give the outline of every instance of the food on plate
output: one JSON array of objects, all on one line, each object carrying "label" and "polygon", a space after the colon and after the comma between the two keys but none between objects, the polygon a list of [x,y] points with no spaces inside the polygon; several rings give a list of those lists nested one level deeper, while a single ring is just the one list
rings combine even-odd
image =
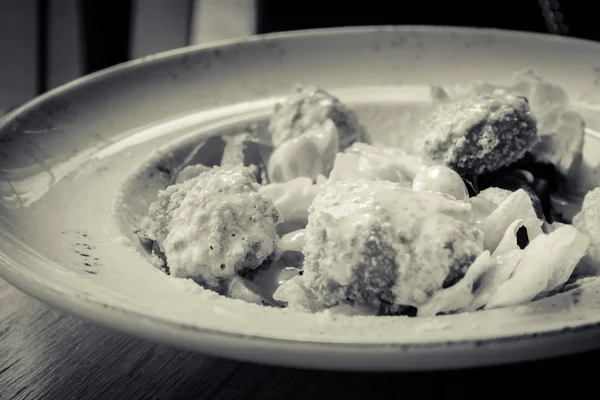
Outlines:
[{"label": "food on plate", "polygon": [[541,133],[539,142],[532,148],[531,153],[535,158],[538,161],[555,165],[558,170],[562,175],[567,176],[571,173],[572,168],[577,165],[582,155],[585,129],[585,123],[582,117],[572,110],[566,109],[555,108],[538,121],[538,125]]},{"label": "food on plate", "polygon": [[436,109],[427,121],[424,134],[419,143],[419,152],[427,163],[440,164],[450,167],[462,175],[478,175],[484,172],[491,172],[510,164],[519,159],[538,142],[536,121],[525,98],[502,92],[495,92],[491,94],[476,94],[445,103]]},{"label": "food on plate", "polygon": [[596,188],[588,193],[584,199],[581,211],[573,218],[573,226],[586,235],[590,239],[590,244],[587,255],[584,261],[592,274],[596,274],[600,272],[600,188]]},{"label": "food on plate", "polygon": [[520,189],[512,193],[503,201],[487,216],[477,224],[479,229],[484,233],[484,248],[491,251],[495,250],[503,238],[506,231],[515,220],[534,221],[528,227],[528,238],[535,234],[536,235],[542,232],[541,226],[543,222],[537,215],[530,197],[524,190]]},{"label": "food on plate", "polygon": [[[328,186],[319,193],[311,205],[309,220],[305,235],[304,256],[304,275],[296,277],[309,291],[315,302],[325,309],[343,302],[378,311],[382,302],[395,307],[420,306],[436,291],[453,284],[464,275],[468,267],[482,251],[483,241],[481,231],[474,227],[469,205],[437,193],[414,191],[397,183],[382,181],[355,181],[338,182]],[[287,301],[284,291],[280,296],[279,300]]]},{"label": "food on plate", "polygon": [[322,186],[322,179],[315,183],[310,178],[304,177],[299,177],[283,183],[273,183],[262,186],[259,190],[262,196],[271,201],[280,212],[283,218],[282,222],[278,226],[278,232],[281,234],[291,232],[305,227],[308,222],[308,218],[309,214],[308,209]]},{"label": "food on plate", "polygon": [[434,166],[421,170],[414,178],[412,184],[412,190],[419,192],[423,191],[447,194],[457,200],[468,201],[469,197],[467,188],[461,176],[452,169],[442,166]]},{"label": "food on plate", "polygon": [[509,278],[505,280],[485,302],[485,308],[495,308],[523,304],[532,300],[536,297],[553,291],[566,283],[577,264],[585,254],[589,244],[589,239],[575,228],[568,225],[559,228],[548,235],[543,234],[535,238],[524,250],[520,251],[520,260],[516,265]]},{"label": "food on plate", "polygon": [[560,87],[544,80],[531,70],[525,70],[515,73],[511,82],[507,85],[496,85],[480,82],[470,85],[454,85],[434,88],[434,95],[441,103],[476,95],[490,95],[498,92],[509,93],[526,98],[537,123],[538,141],[531,150],[531,156],[538,162],[551,164],[565,177],[570,175],[582,157],[585,123],[582,117],[571,108],[567,93]]},{"label": "food on plate", "polygon": [[138,233],[142,245],[170,276],[192,279],[209,290],[244,301],[311,312],[329,310],[348,315],[389,315],[432,316],[520,305],[571,289],[579,277],[600,276],[600,187],[586,194],[580,212],[570,221],[557,201],[573,195],[571,178],[581,161],[584,121],[570,106],[568,96],[559,86],[545,82],[529,70],[516,75],[511,84],[503,86],[486,83],[431,88],[435,99],[431,112],[424,118],[415,149],[404,149],[373,142],[354,111],[330,93],[310,85],[294,85],[285,100],[276,106],[268,124],[267,140],[246,132],[221,139],[222,160],[203,165],[199,157],[190,155],[178,170],[173,184],[160,191]]},{"label": "food on plate", "polygon": [[350,146],[343,152],[338,153],[335,158],[333,169],[329,176],[329,182],[358,179],[377,180],[383,180],[395,182],[399,182],[407,186],[411,185],[414,178],[424,167],[417,157],[399,148],[390,147],[374,146],[366,143],[358,142]]},{"label": "food on plate", "polygon": [[585,122],[579,114],[570,108],[569,99],[565,91],[557,85],[545,81],[529,69],[518,73],[513,77],[512,91],[520,93],[529,99],[532,110],[537,115],[539,136],[540,140],[530,152],[538,162],[553,164],[563,176],[568,176],[577,165],[581,158],[585,133]]},{"label": "food on plate", "polygon": [[220,165],[245,166],[250,168],[259,184],[269,182],[270,178],[267,174],[267,161],[273,150],[272,146],[263,142],[249,133],[242,133],[226,139],[226,145],[224,149]]},{"label": "food on plate", "polygon": [[182,183],[190,179],[194,178],[198,176],[202,173],[210,170],[210,167],[200,164],[196,164],[194,165],[190,165],[186,166],[178,173],[176,178],[175,183]]},{"label": "food on plate", "polygon": [[330,120],[325,120],[323,123],[309,128],[302,135],[294,137],[283,142],[275,149],[269,160],[269,176],[272,182],[285,182],[298,177],[306,177],[316,180],[319,175],[328,176],[333,166],[334,160],[339,150],[339,134],[336,125]]},{"label": "food on plate", "polygon": [[281,218],[279,210],[259,193],[259,187],[250,169],[241,166],[235,167],[215,167],[182,183],[172,185],[159,192],[157,201],[151,205],[144,229],[147,235],[154,240],[165,255],[170,273],[174,277],[191,278],[211,289],[222,291],[229,278],[236,274],[256,269],[275,252],[278,245],[279,238],[276,232],[276,225]]},{"label": "food on plate", "polygon": [[317,127],[328,121],[334,124],[339,136],[339,148],[343,150],[355,142],[370,142],[370,138],[365,129],[359,122],[355,112],[343,104],[340,100],[323,90],[311,85],[294,85],[289,92],[287,98],[276,106],[268,127],[274,146],[278,146],[286,141],[302,135],[312,128]]},{"label": "food on plate", "polygon": [[479,199],[483,199],[493,204],[497,207],[510,196],[512,192],[506,189],[495,187],[489,187],[479,192],[477,196],[473,197]]},{"label": "food on plate", "polygon": [[298,229],[298,230],[287,233],[281,236],[280,245],[280,251],[292,251],[301,253],[304,247],[305,241],[305,229]]}]

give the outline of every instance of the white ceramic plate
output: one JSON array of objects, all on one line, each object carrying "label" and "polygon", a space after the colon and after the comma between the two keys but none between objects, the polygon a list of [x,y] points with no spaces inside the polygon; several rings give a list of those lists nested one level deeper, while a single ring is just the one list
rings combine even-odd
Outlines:
[{"label": "white ceramic plate", "polygon": [[[172,162],[203,135],[233,128],[268,115],[276,98],[282,96],[293,82],[313,83],[333,92],[355,107],[366,125],[378,137],[401,143],[408,121],[430,101],[426,84],[463,83],[479,80],[506,82],[514,71],[533,67],[542,77],[566,87],[573,101],[580,103],[590,128],[600,129],[600,116],[589,103],[600,97],[600,44],[556,37],[488,30],[424,27],[370,27],[281,34],[177,50],[125,64],[76,81],[34,100],[1,121],[0,134],[0,274],[12,284],[47,303],[118,330],[197,351],[235,359],[303,367],[354,370],[415,370],[487,365],[571,353],[600,346],[600,284],[592,282],[573,291],[520,307],[431,318],[379,317],[337,317],[303,314],[262,307],[209,295],[191,282],[171,278],[150,266],[146,258],[124,244],[158,188],[164,183],[149,161]],[[585,156],[591,165],[600,163],[600,141],[592,135],[587,138]],[[116,194],[126,180],[134,184],[120,196]],[[176,150],[153,153],[158,147]]]}]

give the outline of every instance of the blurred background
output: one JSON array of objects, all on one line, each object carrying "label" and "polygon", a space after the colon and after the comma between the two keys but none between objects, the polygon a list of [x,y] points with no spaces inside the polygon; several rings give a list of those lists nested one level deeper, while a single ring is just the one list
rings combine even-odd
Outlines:
[{"label": "blurred background", "polygon": [[216,40],[263,33],[301,29],[359,25],[418,24],[490,27],[567,35],[600,41],[600,30],[596,29],[595,13],[581,0],[555,0],[427,1],[371,0],[367,1],[315,0],[288,1],[284,0],[0,0],[0,114],[39,94],[83,75],[129,60],[166,50]]}]

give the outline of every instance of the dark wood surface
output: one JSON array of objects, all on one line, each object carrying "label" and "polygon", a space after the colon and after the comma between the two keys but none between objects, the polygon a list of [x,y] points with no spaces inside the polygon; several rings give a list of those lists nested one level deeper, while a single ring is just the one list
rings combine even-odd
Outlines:
[{"label": "dark wood surface", "polygon": [[517,395],[523,391],[515,385],[524,383],[529,390],[535,390],[537,394],[568,387],[571,395],[579,389],[596,391],[592,382],[581,385],[571,383],[586,382],[588,376],[596,376],[600,362],[600,351],[547,361],[510,366],[448,372],[403,374],[397,373],[342,373],[289,369],[234,362],[187,352],[121,334],[72,317],[44,305],[0,280],[0,400],[58,399],[62,400],[103,399],[326,399],[365,399],[385,397],[403,399],[419,399],[454,393],[463,397],[481,397],[483,387],[487,393],[504,393]]}]

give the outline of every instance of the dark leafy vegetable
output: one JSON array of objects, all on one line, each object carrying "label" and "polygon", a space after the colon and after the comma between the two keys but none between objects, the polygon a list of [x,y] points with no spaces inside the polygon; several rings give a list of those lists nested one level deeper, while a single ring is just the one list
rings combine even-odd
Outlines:
[{"label": "dark leafy vegetable", "polygon": [[394,305],[385,301],[381,301],[379,309],[377,315],[382,316],[402,316],[417,317],[417,308],[410,306],[402,306]]},{"label": "dark leafy vegetable", "polygon": [[509,166],[493,172],[474,176],[467,176],[463,177],[471,197],[482,191],[490,187],[497,187],[512,191],[523,189],[530,195],[538,217],[543,218],[548,222],[552,222],[556,220],[556,216],[552,207],[550,195],[557,192],[564,181],[564,179],[557,171],[554,165],[535,161],[532,155],[528,153],[522,158]]},{"label": "dark leafy vegetable", "polygon": [[221,165],[234,165],[241,164],[248,167],[253,165],[255,169],[255,176],[259,184],[265,184],[270,183],[267,174],[267,162],[274,148],[271,145],[260,140],[248,133],[242,133],[227,139],[227,143],[222,156]]}]

